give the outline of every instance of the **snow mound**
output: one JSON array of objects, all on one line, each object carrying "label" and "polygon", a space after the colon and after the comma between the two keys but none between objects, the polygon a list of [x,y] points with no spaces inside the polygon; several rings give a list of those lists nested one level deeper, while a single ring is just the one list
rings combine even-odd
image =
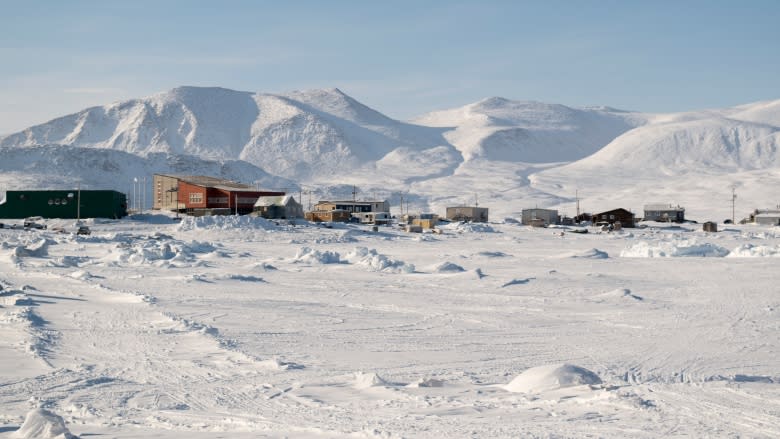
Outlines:
[{"label": "snow mound", "polygon": [[564,363],[560,364],[540,366],[531,368],[523,372],[512,380],[509,384],[505,386],[505,389],[511,392],[524,393],[537,393],[577,386],[586,385],[597,385],[602,383],[602,380],[593,372],[579,366]]},{"label": "snow mound", "polygon": [[355,377],[353,383],[353,387],[357,389],[365,389],[373,387],[380,387],[393,385],[375,373],[370,373],[356,372]]},{"label": "snow mound", "polygon": [[780,257],[780,245],[772,247],[773,246],[758,246],[751,244],[743,244],[731,251],[728,255],[728,257]]},{"label": "snow mound", "polygon": [[446,261],[441,263],[434,265],[430,267],[430,271],[437,273],[457,273],[465,271],[463,267],[453,263]]},{"label": "snow mound", "polygon": [[78,439],[76,435],[71,434],[65,425],[63,418],[45,409],[39,408],[34,409],[27,413],[25,420],[21,428],[14,433],[11,437],[23,439]]},{"label": "snow mound", "polygon": [[267,230],[272,230],[280,228],[274,223],[264,218],[244,215],[245,216],[225,215],[216,215],[218,216],[184,217],[177,227],[178,231],[209,230],[223,230],[244,229]]},{"label": "snow mound", "polygon": [[647,242],[639,242],[621,251],[620,256],[625,257],[647,258],[660,257],[725,257],[730,253],[727,249],[710,243],[699,243],[693,240],[680,240],[669,242],[660,242],[656,244],[652,244]]},{"label": "snow mound", "polygon": [[430,378],[422,378],[408,385],[405,387],[416,388],[439,388],[444,387],[444,381],[442,380]]},{"label": "snow mound", "polygon": [[169,265],[173,263],[183,263],[188,264],[195,260],[197,254],[214,252],[216,249],[212,244],[198,241],[193,241],[186,243],[177,241],[167,242],[155,240],[149,241],[140,241],[132,243],[120,243],[110,258],[117,262],[133,265],[151,264],[160,265]]},{"label": "snow mound", "polygon": [[378,271],[396,273],[413,273],[415,270],[415,266],[401,261],[392,259],[384,255],[380,254],[374,249],[369,249],[365,247],[356,247],[353,251],[346,255],[346,259],[350,262],[359,265],[365,266],[373,270]]},{"label": "snow mound", "polygon": [[46,239],[41,239],[29,244],[12,247],[13,251],[12,258],[16,259],[24,257],[44,257],[48,255],[48,247],[52,242]]},{"label": "snow mound", "polygon": [[321,251],[309,248],[309,247],[300,248],[293,259],[293,262],[299,262],[313,264],[336,264],[341,262],[339,253],[331,251]]},{"label": "snow mound", "polygon": [[493,227],[488,224],[484,223],[453,223],[444,226],[440,226],[440,228],[454,231],[458,233],[495,233],[496,231]]},{"label": "snow mound", "polygon": [[566,257],[573,258],[596,259],[606,259],[610,257],[607,252],[594,248],[592,248],[587,250],[568,254]]}]

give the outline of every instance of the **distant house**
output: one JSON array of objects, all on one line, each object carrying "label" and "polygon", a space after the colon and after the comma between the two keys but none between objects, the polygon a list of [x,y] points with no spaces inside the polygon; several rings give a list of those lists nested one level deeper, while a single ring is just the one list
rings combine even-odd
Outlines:
[{"label": "distant house", "polygon": [[448,220],[457,221],[484,222],[488,222],[488,208],[472,206],[455,206],[455,207],[446,207],[446,217]]},{"label": "distant house", "polygon": [[780,225],[780,210],[773,210],[769,209],[765,210],[761,210],[757,209],[750,216],[753,223],[761,225],[768,225],[775,226]]},{"label": "distant house", "polygon": [[558,210],[548,209],[533,208],[531,209],[523,209],[521,222],[525,225],[544,226],[558,223]]},{"label": "distant house", "polygon": [[438,223],[439,219],[438,214],[428,213],[421,213],[423,214],[413,215],[408,214],[403,216],[403,222],[410,225],[422,227],[420,228],[424,229],[435,229]]},{"label": "distant house", "polygon": [[390,206],[389,202],[385,200],[381,201],[357,201],[353,200],[345,201],[326,201],[321,200],[314,206],[313,211],[343,210],[351,213],[368,212],[390,212]]},{"label": "distant house", "polygon": [[616,209],[599,213],[592,216],[592,221],[596,224],[610,224],[614,225],[616,222],[620,222],[622,227],[635,227],[635,215],[628,210],[621,208]]},{"label": "distant house", "polygon": [[389,212],[358,212],[356,213],[351,213],[351,221],[358,222],[362,224],[385,225],[391,223],[391,218]]},{"label": "distant house", "polygon": [[258,215],[264,218],[271,219],[287,219],[304,218],[304,213],[302,205],[296,201],[292,195],[276,195],[274,196],[260,196],[254,205],[254,214]]},{"label": "distant house", "polygon": [[245,214],[253,212],[256,201],[262,196],[284,196],[285,192],[258,190],[250,186],[228,180],[206,176],[171,175],[155,174],[153,178],[154,201],[153,208],[163,210],[174,210],[194,215],[230,214],[234,213]]},{"label": "distant house", "polygon": [[316,222],[349,222],[351,219],[351,213],[345,210],[318,210],[306,212],[304,216],[307,221]]},{"label": "distant house", "polygon": [[685,209],[680,206],[673,207],[675,206],[668,204],[654,203],[656,204],[649,204],[644,206],[644,221],[673,222],[681,223],[685,221],[684,215]]}]

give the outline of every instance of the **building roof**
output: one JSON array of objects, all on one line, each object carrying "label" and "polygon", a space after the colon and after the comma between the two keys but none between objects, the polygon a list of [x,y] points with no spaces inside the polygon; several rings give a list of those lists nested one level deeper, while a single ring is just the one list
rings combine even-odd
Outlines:
[{"label": "building roof", "polygon": [[367,204],[384,203],[388,202],[386,200],[374,201],[370,201],[362,200],[364,201],[350,200],[337,200],[339,201],[331,200],[320,200],[317,204],[329,203],[338,204]]},{"label": "building roof", "polygon": [[286,206],[292,202],[297,202],[292,195],[288,195],[276,196],[263,196],[259,197],[257,201],[254,205],[256,207],[281,206]]},{"label": "building roof", "polygon": [[523,211],[535,211],[552,212],[556,212],[557,214],[557,210],[553,209],[534,208],[530,208],[526,209],[523,209]]},{"label": "building roof", "polygon": [[679,205],[675,207],[669,203],[654,203],[652,204],[648,204],[644,206],[644,211],[684,211],[685,209]]},{"label": "building roof", "polygon": [[156,174],[166,177],[175,178],[183,182],[199,186],[215,188],[231,191],[240,190],[257,190],[251,186],[244,184],[235,182],[230,180],[213,177],[200,175],[189,175],[167,174]]},{"label": "building roof", "polygon": [[755,215],[756,218],[780,218],[780,211],[773,211],[769,212],[763,212]]}]

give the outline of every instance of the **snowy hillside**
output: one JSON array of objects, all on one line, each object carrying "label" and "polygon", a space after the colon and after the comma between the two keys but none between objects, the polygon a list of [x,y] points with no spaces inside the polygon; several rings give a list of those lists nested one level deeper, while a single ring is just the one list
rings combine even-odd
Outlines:
[{"label": "snowy hillside", "polygon": [[572,193],[576,190],[590,197],[601,208],[606,208],[610,200],[624,200],[637,208],[652,198],[696,206],[699,211],[717,211],[724,216],[730,209],[730,186],[734,185],[742,195],[743,210],[776,205],[777,199],[773,189],[780,180],[780,100],[740,106],[732,109],[663,115],[658,115],[648,124],[625,133],[591,156],[573,163],[539,172],[531,177],[532,186],[538,190]]},{"label": "snowy hillside", "polygon": [[[220,162],[206,160],[190,155],[176,155],[165,153],[152,153],[143,158],[126,152],[109,150],[57,145],[44,146],[22,148],[0,147],[0,190],[23,188],[40,189],[74,188],[78,184],[87,189],[112,189],[127,193],[132,192],[134,178],[150,177],[154,173],[197,174],[205,174],[242,182],[264,188],[286,188],[290,190],[298,190],[295,182],[268,174],[264,171],[246,162],[233,160]],[[151,185],[147,194],[151,196]]]},{"label": "snowy hillside", "polygon": [[415,122],[426,126],[452,127],[445,137],[462,152],[465,158],[482,158],[490,160],[534,163],[567,162],[585,157],[595,152],[619,135],[646,122],[643,114],[626,112],[608,108],[576,109],[560,105],[531,102],[513,101],[497,97],[493,97],[463,107],[431,113],[417,118]]}]

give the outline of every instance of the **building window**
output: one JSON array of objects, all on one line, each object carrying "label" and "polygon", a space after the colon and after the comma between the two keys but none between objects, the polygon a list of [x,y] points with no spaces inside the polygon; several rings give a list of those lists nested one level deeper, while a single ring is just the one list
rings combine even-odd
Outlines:
[{"label": "building window", "polygon": [[615,215],[611,215],[613,214],[609,215],[610,219],[615,219]]},{"label": "building window", "polygon": [[190,203],[201,203],[203,202],[203,198],[202,193],[190,193],[189,195],[189,199]]},{"label": "building window", "polygon": [[61,201],[61,205],[67,205],[68,202],[67,199],[62,199]]},{"label": "building window", "polygon": [[48,202],[49,205],[53,205],[54,203],[53,199],[49,199]]}]

